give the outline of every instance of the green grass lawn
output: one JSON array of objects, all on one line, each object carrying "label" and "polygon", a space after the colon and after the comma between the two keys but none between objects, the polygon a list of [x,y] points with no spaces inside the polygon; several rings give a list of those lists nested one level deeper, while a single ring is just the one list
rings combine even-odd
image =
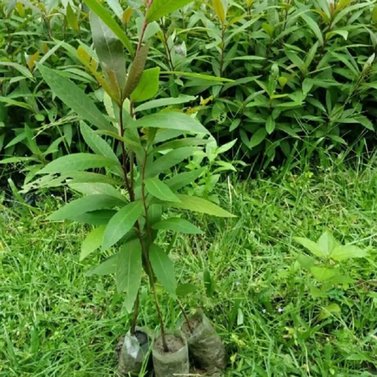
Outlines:
[{"label": "green grass lawn", "polygon": [[[351,170],[340,167],[315,173],[307,172],[301,175],[288,174],[281,178],[251,180],[246,183],[224,185],[218,195],[237,218],[225,221],[202,216],[191,219],[207,231],[205,236],[181,236],[172,240],[172,255],[176,262],[179,280],[196,284],[199,288],[185,300],[187,309],[202,306],[216,325],[229,351],[229,368],[226,376],[373,376],[377,366],[377,251],[377,166],[375,161],[368,165]],[[84,273],[104,256],[99,254],[88,261],[79,262],[80,243],[88,229],[76,224],[46,222],[45,217],[56,205],[53,199],[45,199],[34,213],[20,205],[12,210],[0,205],[0,377],[43,376],[115,376],[114,348],[119,338],[127,329],[128,315],[122,307],[124,297],[116,292],[112,278],[98,276],[86,277]],[[316,240],[326,228],[341,242],[351,242],[369,250],[369,257],[342,262],[341,268],[353,278],[353,283],[335,284],[323,294],[317,293],[321,285],[297,260],[306,252],[293,239],[296,235]],[[164,315],[170,328],[182,318],[177,305],[160,290]],[[140,324],[157,327],[157,318],[147,292],[143,291]],[[211,285],[206,271],[210,271]],[[203,274],[207,283],[203,285]]]}]

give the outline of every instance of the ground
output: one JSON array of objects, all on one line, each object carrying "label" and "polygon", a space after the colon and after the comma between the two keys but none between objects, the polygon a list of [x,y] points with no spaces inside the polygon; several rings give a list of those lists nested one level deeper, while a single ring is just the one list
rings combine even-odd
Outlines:
[{"label": "ground", "polygon": [[[282,173],[267,179],[250,179],[242,183],[232,183],[232,177],[218,189],[219,198],[226,198],[222,204],[239,217],[228,220],[219,220],[199,215],[190,219],[206,231],[205,236],[180,236],[173,241],[172,256],[176,263],[179,281],[197,285],[198,289],[182,301],[188,311],[200,305],[215,324],[229,351],[228,376],[371,376],[376,369],[377,333],[377,282],[375,273],[377,260],[377,171],[376,159],[366,165],[358,164],[351,168],[335,165],[327,170],[315,169],[298,174]],[[32,209],[13,202],[12,208],[0,204],[0,377],[47,376],[115,376],[114,349],[119,338],[127,329],[128,315],[122,306],[123,296],[116,291],[112,277],[86,276],[85,272],[105,256],[99,254],[88,261],[79,262],[80,243],[89,228],[67,222],[49,223],[45,216],[58,205],[55,198],[42,197],[37,208]],[[368,250],[368,257],[344,262],[339,267],[353,279],[351,283],[334,285],[320,294],[321,283],[298,262],[306,252],[294,239],[295,235],[316,240],[324,230],[330,230],[339,241],[354,244]],[[168,327],[172,327],[181,321],[180,309],[160,289],[159,293]],[[143,290],[140,323],[153,328],[157,326],[157,320],[147,292]]]}]

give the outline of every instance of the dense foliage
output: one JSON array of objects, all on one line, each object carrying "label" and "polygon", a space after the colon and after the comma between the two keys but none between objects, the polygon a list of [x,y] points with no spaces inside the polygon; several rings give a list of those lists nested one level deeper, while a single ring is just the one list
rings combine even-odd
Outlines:
[{"label": "dense foliage", "polygon": [[[237,139],[233,152],[260,169],[287,159],[291,161],[304,154],[310,159],[319,148],[337,151],[353,149],[359,153],[375,143],[376,95],[377,80],[374,55],[377,42],[377,8],[374,1],[359,1],[343,0],[332,2],[326,0],[308,1],[230,1],[226,4],[220,0],[206,3],[197,1],[168,17],[150,24],[144,39],[150,44],[153,64],[161,68],[159,98],[178,97],[173,106],[185,106],[184,112],[197,112],[202,121],[221,142]],[[38,62],[58,68],[85,88],[95,89],[95,100],[103,102],[102,92],[98,88],[97,56],[91,46],[87,8],[80,3],[52,1],[47,4],[37,1],[27,3],[14,1],[1,3],[0,47],[1,55],[0,70],[2,74],[0,104],[0,152],[3,157],[15,155],[22,156],[18,161],[30,161],[44,164],[54,156],[77,150],[85,150],[77,130],[77,117],[56,98],[52,98],[37,69]],[[141,27],[143,0],[121,3],[111,1],[107,2],[117,17],[117,21],[132,39],[135,29]],[[139,106],[139,113],[149,113],[148,107]],[[132,57],[127,55],[126,59],[129,64]]]}]

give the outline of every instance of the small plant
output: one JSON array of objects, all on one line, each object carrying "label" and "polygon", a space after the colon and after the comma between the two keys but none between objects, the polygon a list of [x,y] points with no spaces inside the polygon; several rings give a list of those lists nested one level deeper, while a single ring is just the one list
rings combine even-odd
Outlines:
[{"label": "small plant", "polygon": [[[80,132],[85,142],[93,153],[73,153],[52,161],[36,173],[40,178],[25,186],[25,191],[32,188],[65,185],[84,196],[65,205],[51,215],[48,219],[57,221],[67,219],[96,225],[83,242],[81,250],[81,261],[98,249],[105,250],[114,249],[118,251],[91,271],[92,275],[114,273],[118,291],[126,294],[125,307],[131,313],[130,335],[134,337],[140,332],[137,328],[140,288],[144,271],[148,279],[151,294],[154,301],[161,332],[154,344],[154,366],[156,375],[165,377],[178,373],[188,373],[188,356],[186,339],[180,334],[170,333],[166,330],[156,288],[158,281],[172,297],[176,298],[177,284],[173,263],[159,241],[167,231],[197,234],[202,232],[196,226],[183,218],[172,214],[174,209],[184,209],[221,217],[233,217],[230,213],[206,199],[184,193],[184,188],[206,174],[206,169],[197,165],[191,170],[184,172],[179,164],[188,159],[209,142],[209,133],[194,117],[177,111],[161,111],[141,117],[136,116],[136,104],[142,102],[150,109],[157,105],[156,100],[148,102],[157,94],[159,87],[159,67],[146,68],[148,52],[147,38],[149,26],[157,20],[187,4],[190,0],[173,1],[149,0],[145,2],[145,12],[140,18],[141,24],[136,48],[108,11],[97,0],[84,0],[90,9],[90,25],[96,54],[86,46],[82,45],[77,49],[77,55],[101,86],[108,117],[101,112],[88,95],[62,73],[39,63],[38,68],[53,93],[81,117]],[[126,72],[126,56],[123,51],[124,46],[132,57],[132,62]],[[173,358],[165,360],[169,353],[179,354],[179,361],[175,362]],[[124,373],[136,371],[124,369]]]},{"label": "small plant", "polygon": [[[316,283],[309,286],[311,295],[315,298],[328,298],[331,300],[333,290],[339,287],[344,290],[348,288],[354,281],[347,268],[346,261],[358,258],[364,258],[368,255],[368,251],[360,248],[352,244],[341,245],[329,231],[325,231],[320,237],[316,243],[308,238],[296,237],[293,239],[300,244],[313,255],[311,256],[301,254],[296,258],[301,267],[309,271]],[[332,302],[321,310],[321,318],[327,317],[330,313],[340,313],[340,308],[336,303]]]}]

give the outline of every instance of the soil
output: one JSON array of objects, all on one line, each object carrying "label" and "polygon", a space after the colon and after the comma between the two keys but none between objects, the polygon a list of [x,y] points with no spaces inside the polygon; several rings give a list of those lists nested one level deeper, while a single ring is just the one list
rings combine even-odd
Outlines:
[{"label": "soil", "polygon": [[183,348],[185,344],[182,338],[171,334],[168,334],[165,336],[167,345],[169,350],[168,352],[165,352],[164,349],[161,336],[155,341],[155,347],[158,352],[162,354],[165,353],[174,353],[178,351]]},{"label": "soil", "polygon": [[188,337],[190,336],[201,323],[201,318],[199,315],[195,315],[189,319],[189,324],[185,321],[182,325],[181,329],[184,334]]}]

